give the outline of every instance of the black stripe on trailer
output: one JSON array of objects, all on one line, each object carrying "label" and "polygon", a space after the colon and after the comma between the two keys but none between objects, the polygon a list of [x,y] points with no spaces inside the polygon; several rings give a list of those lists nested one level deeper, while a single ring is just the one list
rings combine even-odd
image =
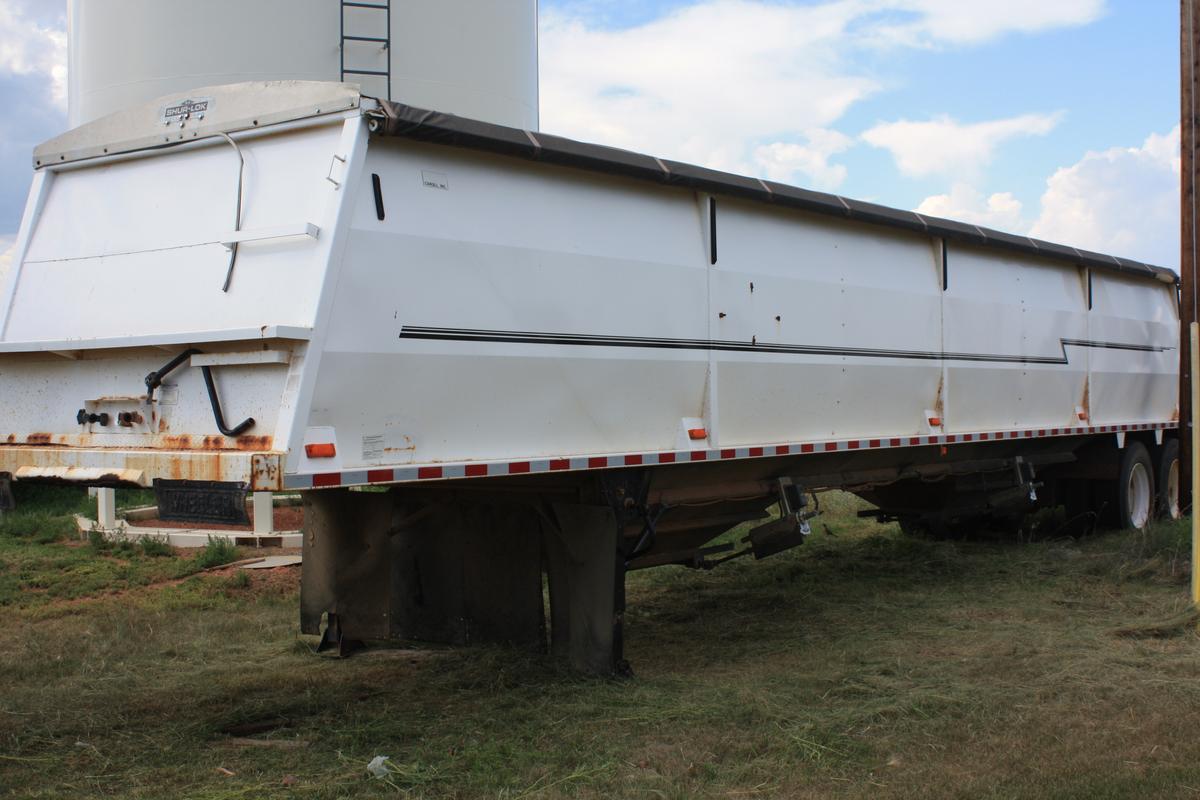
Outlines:
[{"label": "black stripe on trailer", "polygon": [[747,199],[800,210],[919,233],[993,249],[1005,250],[1113,272],[1179,282],[1175,271],[1137,261],[1087,251],[946,219],[936,218],[830,194],[727,173],[614,148],[494,124],[379,99],[381,117],[373,127],[377,134],[464,148],[691,189],[717,195]]},{"label": "black stripe on trailer", "polygon": [[1067,347],[1107,349],[1153,353],[1173,351],[1175,347],[1060,338],[1062,356],[1035,356],[862,348],[848,348],[795,344],[775,344],[739,341],[615,336],[517,331],[509,331],[403,326],[399,338],[410,340],[456,341],[598,347],[609,347],[712,351],[791,355],[809,355],[932,361],[954,361],[1033,364],[1061,366],[1070,364]]},{"label": "black stripe on trailer", "polygon": [[377,219],[380,221],[384,221],[386,217],[386,212],[382,192],[381,177],[377,174],[373,172],[372,177],[373,192]]}]

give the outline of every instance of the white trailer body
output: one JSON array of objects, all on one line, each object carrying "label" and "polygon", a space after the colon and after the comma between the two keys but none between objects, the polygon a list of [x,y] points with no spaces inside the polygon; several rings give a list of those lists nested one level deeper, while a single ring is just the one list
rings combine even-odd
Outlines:
[{"label": "white trailer body", "polygon": [[[866,485],[863,473],[922,463],[974,464],[979,473],[1048,453],[1047,465],[1063,464],[1092,444],[1144,433],[1147,447],[1160,446],[1177,426],[1178,323],[1175,274],[1148,265],[652,158],[371,100],[343,85],[282,82],[195,90],[214,101],[206,118],[171,117],[172,97],[83,126],[38,149],[34,183],[0,310],[0,470],[16,479],[152,486],[159,480],[216,481],[266,490],[398,485],[509,487],[543,477],[557,485],[619,468],[640,470],[660,493],[703,484],[710,497],[729,501],[782,476],[811,488]],[[685,537],[690,548],[730,526],[714,518]],[[639,538],[639,524],[618,515],[624,537]]]}]

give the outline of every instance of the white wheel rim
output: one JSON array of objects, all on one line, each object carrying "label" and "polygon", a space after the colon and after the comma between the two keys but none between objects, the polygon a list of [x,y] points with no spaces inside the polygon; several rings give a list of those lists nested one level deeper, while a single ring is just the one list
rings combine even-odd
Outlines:
[{"label": "white wheel rim", "polygon": [[1172,461],[1168,469],[1166,485],[1166,511],[1169,519],[1180,519],[1179,492],[1179,462],[1177,459]]},{"label": "white wheel rim", "polygon": [[1149,519],[1151,507],[1150,484],[1149,472],[1142,463],[1136,463],[1130,471],[1127,488],[1127,498],[1130,524],[1135,528],[1144,528]]}]

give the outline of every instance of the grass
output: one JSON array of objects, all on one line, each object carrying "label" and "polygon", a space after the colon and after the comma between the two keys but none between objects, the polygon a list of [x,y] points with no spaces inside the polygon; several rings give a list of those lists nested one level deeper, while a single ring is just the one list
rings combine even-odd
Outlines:
[{"label": "grass", "polygon": [[216,539],[209,535],[206,545],[194,559],[195,565],[201,569],[209,569],[231,563],[238,559],[238,551],[235,545],[224,539]]},{"label": "grass", "polygon": [[[500,648],[467,650],[380,648],[341,662],[313,654],[313,640],[297,635],[297,574],[194,573],[202,557],[106,553],[10,533],[0,534],[0,597],[13,564],[26,581],[58,587],[54,599],[31,599],[51,590],[9,592],[0,649],[0,797],[240,798],[304,797],[553,798],[657,797],[1190,798],[1200,793],[1200,740],[1193,733],[1200,692],[1200,643],[1187,599],[1188,525],[1163,525],[1143,535],[1104,534],[1081,540],[945,542],[902,537],[894,528],[855,519],[858,501],[833,495],[806,546],[763,562],[734,562],[708,574],[675,568],[637,573],[630,579],[627,652],[638,677],[627,681],[581,678],[540,657]],[[133,588],[113,595],[121,563]],[[383,755],[383,778],[370,777],[366,764]]]},{"label": "grass", "polygon": [[[0,610],[41,613],[64,603],[115,595],[179,580],[213,566],[228,563],[239,558],[236,548],[224,541],[214,541],[194,555],[179,555],[161,539],[108,538],[94,530],[81,542],[73,515],[95,513],[94,501],[88,498],[85,490],[69,487],[45,487],[16,484],[18,510],[0,517]],[[117,490],[118,507],[146,504],[146,492]]]}]

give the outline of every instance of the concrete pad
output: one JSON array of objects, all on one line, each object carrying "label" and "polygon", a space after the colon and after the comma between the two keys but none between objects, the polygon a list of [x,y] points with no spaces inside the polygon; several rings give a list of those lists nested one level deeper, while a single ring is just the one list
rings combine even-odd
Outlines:
[{"label": "concrete pad", "polygon": [[162,540],[172,547],[183,548],[201,548],[207,546],[209,539],[224,540],[241,547],[268,547],[297,548],[301,546],[303,538],[300,531],[278,532],[266,535],[260,535],[247,531],[214,530],[201,528],[166,528],[130,526],[125,520],[117,520],[115,526],[108,529],[100,528],[97,522],[77,514],[76,521],[81,538],[85,538],[92,530],[99,530],[106,538],[133,540],[146,537]]},{"label": "concrete pad", "polygon": [[241,565],[239,569],[268,569],[291,566],[299,566],[302,562],[302,557],[299,555],[286,555],[282,556],[273,556],[267,557],[255,562]]}]

